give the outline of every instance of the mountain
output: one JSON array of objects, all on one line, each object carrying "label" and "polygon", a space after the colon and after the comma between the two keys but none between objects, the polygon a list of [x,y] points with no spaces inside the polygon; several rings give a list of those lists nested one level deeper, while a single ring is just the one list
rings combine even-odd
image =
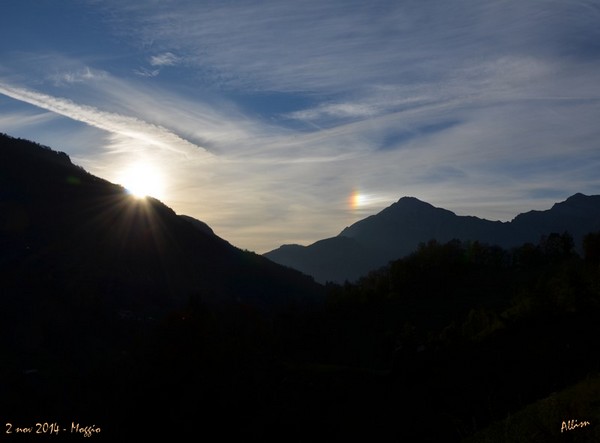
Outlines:
[{"label": "mountain", "polygon": [[295,324],[286,315],[318,308],[324,299],[324,288],[301,272],[278,265],[259,255],[236,248],[218,236],[204,223],[187,216],[180,216],[155,198],[135,199],[124,188],[94,176],[72,163],[67,155],[28,141],[0,135],[0,334],[1,414],[16,427],[32,426],[39,420],[56,420],[68,430],[73,420],[88,420],[102,429],[106,441],[136,440],[162,431],[165,436],[192,436],[191,426],[198,414],[221,429],[233,409],[226,403],[230,385],[244,393],[235,398],[251,397],[255,384],[248,376],[270,362],[268,348],[275,340],[265,339],[273,325]]},{"label": "mountain", "polygon": [[403,257],[416,250],[419,244],[434,239],[442,243],[455,239],[463,241],[476,241],[508,248],[518,246],[525,242],[536,242],[543,236],[555,232],[561,233],[567,231],[573,236],[577,246],[581,245],[581,239],[586,233],[600,229],[600,196],[586,196],[582,194],[575,194],[563,202],[555,204],[551,209],[544,211],[531,211],[517,216],[510,222],[491,221],[471,216],[459,216],[448,210],[435,207],[414,197],[404,197],[375,215],[370,216],[344,229],[338,236],[322,240],[308,246],[285,245],[263,255],[276,262],[297,269],[312,276],[319,282],[331,281],[336,282],[353,281],[370,271],[386,264],[391,260]]},{"label": "mountain", "polygon": [[2,135],[0,139],[0,261],[4,293],[16,295],[21,293],[36,294],[54,291],[73,295],[93,292],[95,297],[110,304],[111,309],[143,312],[148,315],[154,315],[164,309],[184,306],[191,298],[220,303],[249,303],[261,309],[295,300],[315,299],[320,290],[309,277],[278,265],[256,254],[240,250],[218,236],[204,223],[187,216],[180,216],[156,199],[134,199],[122,188],[90,174],[72,163],[67,155],[36,144]]},{"label": "mountain", "polygon": [[214,231],[205,223],[192,217],[185,215],[179,215],[179,217],[189,222],[190,223],[202,232],[206,234],[213,235],[214,235]]}]

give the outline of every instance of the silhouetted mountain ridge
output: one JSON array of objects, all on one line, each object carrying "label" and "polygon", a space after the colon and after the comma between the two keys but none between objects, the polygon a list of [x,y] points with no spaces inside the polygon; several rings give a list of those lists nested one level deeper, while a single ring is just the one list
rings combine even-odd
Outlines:
[{"label": "silhouetted mountain ridge", "polygon": [[[377,214],[367,217],[342,230],[338,236],[320,241],[308,246],[278,248],[264,255],[278,263],[292,267],[313,276],[318,281],[353,281],[370,271],[384,265],[391,260],[403,257],[416,250],[419,244],[434,239],[440,242],[447,242],[453,239],[464,241],[476,241],[508,248],[515,247],[526,242],[537,242],[541,236],[556,232],[561,233],[567,230],[573,237],[578,249],[585,234],[600,229],[600,196],[588,196],[578,193],[544,211],[531,211],[518,215],[510,222],[492,221],[472,216],[459,216],[449,210],[435,207],[414,197],[403,197]],[[343,253],[336,248],[343,244]]]},{"label": "silhouetted mountain ridge", "polygon": [[111,300],[115,307],[156,312],[167,306],[183,306],[191,296],[213,302],[231,302],[237,300],[264,307],[312,297],[320,291],[310,278],[275,264],[259,255],[240,250],[216,235],[205,223],[186,216],[180,216],[156,199],[150,198],[139,200],[128,195],[124,188],[94,176],[72,163],[67,155],[36,144],[2,135],[0,141],[0,261],[8,282],[14,282],[13,291],[36,293],[48,285],[62,291],[67,287],[71,293],[95,291],[105,301]]},{"label": "silhouetted mountain ridge", "polygon": [[214,232],[210,226],[204,222],[196,219],[190,216],[184,215],[179,215],[180,218],[186,220],[202,232],[206,233],[207,234],[214,235]]},{"label": "silhouetted mountain ridge", "polygon": [[135,199],[122,187],[92,175],[70,161],[67,155],[28,141],[0,135],[0,363],[0,414],[16,426],[34,426],[36,421],[53,420],[68,428],[72,419],[102,428],[101,441],[142,441],[161,433],[170,440],[185,440],[199,417],[203,417],[203,437],[211,426],[223,432],[225,420],[235,416],[236,423],[245,417],[232,411],[228,402],[228,389],[236,390],[234,399],[242,401],[256,386],[251,373],[262,374],[261,368],[269,364],[270,328],[290,310],[303,311],[322,305],[325,289],[298,271],[280,266],[257,254],[240,250],[216,235],[204,222],[178,214],[155,198]]}]

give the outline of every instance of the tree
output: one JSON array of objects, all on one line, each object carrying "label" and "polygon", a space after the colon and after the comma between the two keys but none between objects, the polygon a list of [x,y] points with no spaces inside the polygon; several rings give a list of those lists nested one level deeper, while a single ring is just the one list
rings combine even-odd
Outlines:
[{"label": "tree", "polygon": [[561,234],[557,233],[552,233],[547,236],[543,236],[540,242],[540,247],[544,255],[551,261],[559,261],[572,255],[574,251],[574,242],[573,237],[566,231]]},{"label": "tree", "polygon": [[600,232],[596,232],[594,233],[588,233],[583,239],[583,243],[584,259],[588,262],[597,264],[600,263]]}]

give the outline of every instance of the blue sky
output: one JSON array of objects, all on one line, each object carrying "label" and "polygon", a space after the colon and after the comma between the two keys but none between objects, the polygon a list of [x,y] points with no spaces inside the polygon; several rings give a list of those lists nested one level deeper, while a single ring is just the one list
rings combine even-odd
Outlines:
[{"label": "blue sky", "polygon": [[600,1],[510,0],[489,2],[462,0],[399,1],[326,1],[6,0],[0,18],[0,131],[63,150],[91,173],[122,183],[125,171],[140,163],[162,189],[160,198],[177,212],[201,219],[234,245],[262,253],[285,243],[307,244],[337,234],[346,226],[409,195],[462,214],[506,221],[528,209],[544,209],[576,192],[600,194]]}]

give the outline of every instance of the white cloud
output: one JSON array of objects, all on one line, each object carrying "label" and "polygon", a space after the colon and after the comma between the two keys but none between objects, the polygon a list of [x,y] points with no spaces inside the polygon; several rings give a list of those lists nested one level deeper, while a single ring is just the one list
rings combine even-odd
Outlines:
[{"label": "white cloud", "polygon": [[195,145],[160,126],[147,123],[137,118],[106,112],[90,106],[77,104],[70,100],[56,97],[23,88],[13,86],[0,82],[0,93],[10,97],[73,119],[107,131],[139,141],[146,145],[176,152],[183,153],[187,150],[203,149]]},{"label": "white cloud", "polygon": [[55,86],[62,86],[93,81],[102,79],[106,77],[107,73],[103,71],[94,70],[87,66],[83,67],[83,68],[72,71],[57,72],[49,76],[50,80],[54,83]]},{"label": "white cloud", "polygon": [[17,133],[22,129],[47,123],[52,121],[57,116],[51,112],[20,112],[14,112],[6,114],[0,114],[0,127],[2,131],[11,134]]},{"label": "white cloud", "polygon": [[[175,48],[186,53],[186,61],[203,69],[209,68],[215,70],[215,80],[230,86],[292,91],[352,91],[373,84],[410,84],[426,76],[428,82],[445,78],[456,70],[510,53],[550,55],[563,42],[555,37],[558,32],[569,38],[579,30],[580,17],[591,13],[578,6],[556,1],[526,3],[518,1],[484,3],[456,0],[421,3],[393,2],[378,2],[376,6],[355,2],[331,1],[282,2],[278,1],[213,3],[183,2],[174,7],[168,3],[129,2],[125,9],[121,33],[127,27],[141,41],[151,40],[156,47]],[[169,63],[175,57],[171,51],[155,56],[156,63]]]},{"label": "white cloud", "polygon": [[139,68],[134,70],[134,73],[142,77],[155,77],[159,75],[160,74],[160,70],[156,69],[152,70],[142,67]]},{"label": "white cloud", "polygon": [[331,104],[324,104],[317,107],[293,112],[287,115],[289,118],[306,121],[314,121],[321,120],[325,118],[345,119],[348,118],[361,118],[370,117],[378,114],[378,110],[374,107],[367,104],[359,103],[333,103]]},{"label": "white cloud", "polygon": [[181,60],[181,58],[170,52],[166,52],[158,55],[151,56],[149,61],[152,66],[172,66],[178,64]]}]

